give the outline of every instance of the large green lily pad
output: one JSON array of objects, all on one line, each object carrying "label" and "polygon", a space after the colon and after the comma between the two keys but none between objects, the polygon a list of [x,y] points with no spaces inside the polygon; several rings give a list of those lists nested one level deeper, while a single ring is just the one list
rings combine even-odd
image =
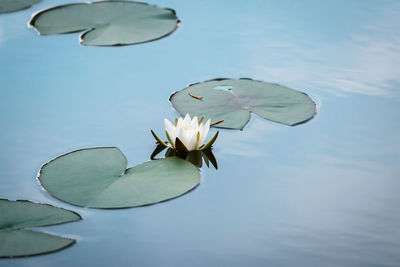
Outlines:
[{"label": "large green lily pad", "polygon": [[84,45],[104,46],[119,45],[125,45],[141,43],[159,39],[168,35],[175,30],[179,21],[174,10],[150,5],[145,3],[129,1],[101,1],[90,3],[76,3],[58,6],[37,13],[31,20],[29,24],[37,30],[40,35],[47,35],[78,32],[88,30],[80,36],[80,42]]},{"label": "large green lily pad", "polygon": [[180,196],[192,189],[199,183],[199,171],[194,165],[184,160],[174,157],[147,162],[126,170],[127,160],[120,150],[115,147],[103,147],[78,150],[58,157],[44,165],[40,171],[39,180],[45,189],[58,199],[75,205],[96,208],[124,208],[152,204]]},{"label": "large green lily pad", "polygon": [[75,240],[29,230],[25,230],[22,228],[46,226],[81,220],[79,215],[71,211],[55,207],[45,204],[40,204],[27,201],[11,201],[4,199],[0,199],[0,257],[14,257],[35,255],[57,251],[73,244]]},{"label": "large green lily pad", "polygon": [[188,87],[171,95],[170,100],[175,109],[183,116],[188,113],[191,117],[195,116],[209,118],[214,122],[223,121],[214,126],[217,127],[235,129],[243,129],[250,119],[252,112],[264,118],[273,121],[292,126],[306,121],[314,116],[316,109],[315,104],[307,94],[280,85],[248,79],[216,79],[200,83],[193,84]]},{"label": "large green lily pad", "polygon": [[42,0],[0,0],[0,14],[5,13],[7,13],[17,11],[28,8],[35,4],[40,2]]}]

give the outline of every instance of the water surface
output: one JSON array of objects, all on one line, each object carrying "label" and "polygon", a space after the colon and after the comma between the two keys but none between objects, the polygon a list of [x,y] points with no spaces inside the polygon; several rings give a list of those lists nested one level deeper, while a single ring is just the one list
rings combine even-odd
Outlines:
[{"label": "water surface", "polygon": [[[85,218],[81,222],[43,228],[39,230],[77,239],[77,244],[58,253],[26,258],[0,260],[2,266],[348,266],[400,266],[400,197],[398,193],[400,186],[400,96],[400,3],[396,1],[235,1],[176,1],[149,2],[175,9],[182,22],[178,30],[166,38],[145,44],[122,47],[85,47],[78,44],[78,34],[40,36],[26,26],[32,13],[58,4],[71,2],[65,0],[54,2],[46,0],[30,9],[0,16],[0,163],[0,198],[25,199],[48,203],[78,212]],[[218,77],[247,77],[281,84],[310,94],[318,104],[318,113],[314,119],[303,125],[291,127],[267,121],[255,116],[243,131],[222,130],[213,150],[219,164],[219,170],[203,168],[201,184],[192,192],[174,200],[146,207],[111,211],[80,208],[59,201],[41,189],[35,178],[42,164],[58,155],[80,148],[100,146],[118,146],[128,158],[130,166],[149,160],[155,144],[149,129],[163,133],[163,118],[172,119],[177,116],[168,101],[169,94],[192,83]]]}]

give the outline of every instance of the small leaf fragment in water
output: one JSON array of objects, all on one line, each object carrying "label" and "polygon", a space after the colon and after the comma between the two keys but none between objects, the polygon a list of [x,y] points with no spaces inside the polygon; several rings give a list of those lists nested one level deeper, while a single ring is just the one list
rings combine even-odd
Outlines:
[{"label": "small leaf fragment in water", "polygon": [[220,120],[215,122],[214,122],[209,125],[212,126],[213,126],[223,122],[225,120]]},{"label": "small leaf fragment in water", "polygon": [[203,98],[203,97],[192,95],[194,94],[189,93],[190,96],[197,99],[202,100]]}]

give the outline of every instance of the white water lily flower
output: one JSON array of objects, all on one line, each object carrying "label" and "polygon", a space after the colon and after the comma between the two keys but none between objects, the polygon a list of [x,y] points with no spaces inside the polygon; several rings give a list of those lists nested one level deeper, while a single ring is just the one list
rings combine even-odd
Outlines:
[{"label": "white water lily flower", "polygon": [[[158,143],[164,146],[168,146],[174,149],[180,150],[182,149],[188,151],[199,150],[203,149],[208,148],[212,145],[218,135],[218,131],[205,146],[204,144],[210,128],[210,119],[204,122],[204,118],[198,119],[196,116],[191,119],[188,113],[184,119],[180,118],[179,119],[175,119],[175,123],[173,124],[167,119],[164,120],[165,124],[166,134],[168,140],[168,144],[166,144],[157,137],[153,131],[152,132]],[[182,143],[184,147],[181,146]]]},{"label": "white water lily flower", "polygon": [[167,119],[164,120],[165,124],[166,133],[169,143],[172,148],[176,148],[175,142],[177,137],[181,141],[188,151],[197,150],[203,145],[208,134],[210,126],[210,119],[204,124],[204,119],[199,122],[196,116],[192,119],[190,117],[188,113],[184,119],[180,118],[173,124]]}]

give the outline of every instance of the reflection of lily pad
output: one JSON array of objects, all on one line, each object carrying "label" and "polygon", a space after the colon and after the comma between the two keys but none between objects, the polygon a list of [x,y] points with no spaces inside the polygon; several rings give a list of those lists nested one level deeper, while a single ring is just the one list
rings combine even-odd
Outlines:
[{"label": "reflection of lily pad", "polygon": [[146,42],[158,39],[166,36],[176,29],[178,22],[175,11],[171,9],[161,8],[144,3],[128,1],[100,1],[91,3],[76,3],[54,7],[37,13],[32,19],[29,24],[34,27],[42,35],[46,35],[77,32],[90,29],[80,36],[81,44],[88,45],[106,46],[109,45],[126,45]]},{"label": "reflection of lily pad", "polygon": [[106,148],[107,147],[78,150],[58,157],[44,165],[40,172],[39,179],[44,188],[54,196],[62,200],[75,205],[96,208],[118,208],[131,207],[152,204],[180,196],[195,187],[199,182],[199,171],[194,165],[176,157],[151,161],[127,169],[127,160],[120,150],[114,147]]},{"label": "reflection of lily pad", "polygon": [[171,95],[170,100],[175,109],[182,115],[189,114],[192,116],[211,118],[212,121],[222,121],[215,126],[218,127],[236,129],[242,129],[250,119],[251,113],[254,113],[266,119],[288,125],[295,125],[306,121],[313,117],[315,113],[315,103],[304,93],[285,87],[275,84],[247,79],[217,79],[200,83],[193,84],[186,88]]},{"label": "reflection of lily pad", "polygon": [[42,0],[0,0],[0,14],[5,13],[13,12],[16,11],[28,8],[35,4],[40,2]]},{"label": "reflection of lily pad", "polygon": [[74,240],[34,231],[28,230],[23,230],[23,228],[45,226],[65,223],[80,220],[80,216],[74,212],[44,204],[39,204],[26,201],[11,201],[0,198],[0,257],[12,257],[36,255],[46,253],[57,251],[73,244]]}]

